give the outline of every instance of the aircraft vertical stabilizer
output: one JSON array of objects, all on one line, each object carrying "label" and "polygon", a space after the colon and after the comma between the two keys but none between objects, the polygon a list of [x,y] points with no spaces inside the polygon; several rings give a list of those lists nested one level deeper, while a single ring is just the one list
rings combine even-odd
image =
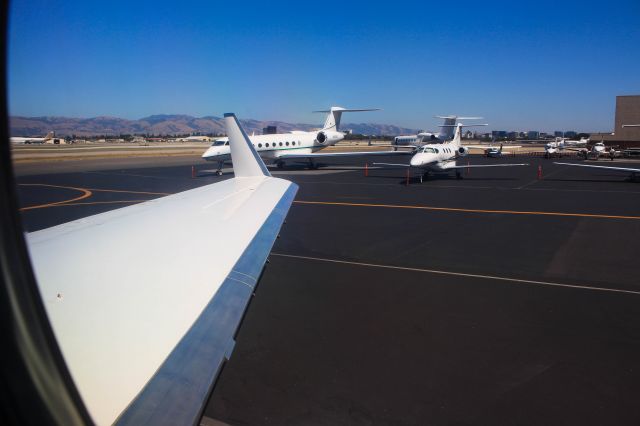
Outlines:
[{"label": "aircraft vertical stabilizer", "polygon": [[240,125],[234,113],[225,113],[224,116],[229,142],[230,149],[233,160],[234,171],[235,177],[244,177],[271,176],[263,161],[257,153],[250,140]]}]

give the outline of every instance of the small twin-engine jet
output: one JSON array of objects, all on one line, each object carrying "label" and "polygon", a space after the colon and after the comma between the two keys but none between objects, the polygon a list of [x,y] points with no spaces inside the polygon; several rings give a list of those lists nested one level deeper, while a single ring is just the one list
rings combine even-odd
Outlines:
[{"label": "small twin-engine jet", "polygon": [[421,178],[428,177],[431,172],[445,172],[454,171],[458,180],[462,178],[461,169],[470,168],[498,167],[525,166],[529,164],[496,164],[474,165],[458,165],[456,161],[460,157],[467,156],[469,148],[461,145],[461,128],[470,126],[459,123],[455,127],[455,134],[452,141],[440,144],[429,144],[419,147],[411,159],[409,164],[373,163],[375,165],[379,165],[405,167],[415,168],[422,171]]}]

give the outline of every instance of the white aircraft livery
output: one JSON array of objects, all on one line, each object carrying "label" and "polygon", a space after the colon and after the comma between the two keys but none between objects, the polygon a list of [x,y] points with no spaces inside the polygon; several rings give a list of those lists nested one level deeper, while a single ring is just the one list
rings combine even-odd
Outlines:
[{"label": "white aircraft livery", "polygon": [[[313,111],[328,113],[324,126],[321,130],[312,132],[298,131],[280,134],[257,135],[249,137],[253,146],[262,158],[274,160],[279,168],[283,167],[286,160],[308,160],[310,168],[315,168],[314,159],[336,157],[408,154],[404,152],[378,151],[350,152],[337,152],[325,153],[317,152],[344,139],[345,134],[339,131],[339,127],[342,113],[349,112],[376,111],[378,109],[347,109],[340,107],[333,107],[328,111]],[[206,151],[201,157],[208,161],[216,161],[218,165],[217,174],[221,175],[224,163],[230,160],[229,142],[227,137],[217,139]]]},{"label": "white aircraft livery", "polygon": [[11,137],[10,139],[12,144],[27,144],[46,143],[53,140],[55,136],[53,130],[44,137]]},{"label": "white aircraft livery", "polygon": [[461,130],[465,125],[457,123],[455,133],[453,140],[449,142],[438,144],[430,144],[424,145],[418,148],[416,153],[412,157],[409,164],[373,163],[375,165],[395,166],[416,168],[423,171],[421,177],[428,177],[430,172],[442,172],[455,171],[457,179],[462,179],[461,169],[470,168],[497,167],[526,166],[529,164],[496,164],[474,165],[458,165],[455,159],[468,155],[468,147],[461,145]]},{"label": "white aircraft livery", "polygon": [[[271,176],[233,114],[224,114],[235,169],[232,179],[85,218],[28,234],[27,242],[43,305],[71,378],[93,422],[100,425],[116,424],[135,425],[145,424],[176,425],[196,424],[221,367],[234,348],[234,337],[272,246],[297,191],[296,184]],[[211,238],[224,242],[224,250],[211,253]]]}]

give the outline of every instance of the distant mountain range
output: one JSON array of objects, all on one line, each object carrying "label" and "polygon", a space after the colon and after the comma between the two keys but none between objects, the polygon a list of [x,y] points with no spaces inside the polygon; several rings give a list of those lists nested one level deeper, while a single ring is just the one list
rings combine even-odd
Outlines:
[{"label": "distant mountain range", "polygon": [[[130,120],[114,117],[105,116],[90,118],[44,117],[30,117],[14,116],[10,117],[10,130],[11,136],[42,136],[51,131],[55,131],[56,135],[61,137],[75,135],[79,137],[110,135],[116,136],[121,134],[162,135],[217,134],[225,134],[223,119],[215,116],[197,117],[185,115],[154,115],[136,120]],[[341,130],[352,130],[355,134],[378,135],[395,135],[416,133],[417,129],[410,129],[392,125],[368,123],[353,124],[349,123],[342,123]],[[268,126],[277,126],[277,132],[289,132],[293,130],[309,131],[321,127],[321,124],[314,125],[297,123],[295,124],[277,121],[262,121],[250,119],[240,120],[247,133],[261,134],[263,129]]]}]

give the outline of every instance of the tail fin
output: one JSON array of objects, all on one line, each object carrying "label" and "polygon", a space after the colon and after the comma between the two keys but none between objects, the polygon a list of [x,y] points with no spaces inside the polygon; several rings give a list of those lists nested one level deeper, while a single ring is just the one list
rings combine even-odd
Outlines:
[{"label": "tail fin", "polygon": [[235,177],[246,177],[271,176],[263,161],[257,153],[250,140],[233,113],[225,113],[224,117],[227,134],[229,139],[230,151],[233,164],[234,172]]},{"label": "tail fin", "polygon": [[53,139],[55,136],[55,132],[53,131],[49,131],[51,132],[48,132],[44,139],[45,141],[48,140]]},{"label": "tail fin", "polygon": [[330,110],[326,110],[312,111],[315,113],[328,113],[323,129],[323,130],[334,131],[339,131],[341,116],[343,112],[360,112],[373,111],[377,111],[380,109],[347,109],[340,107],[331,107]]},{"label": "tail fin", "polygon": [[468,125],[460,123],[455,124],[457,125],[451,125],[443,124],[442,127],[445,128],[454,128],[455,126],[455,133],[453,138],[451,142],[456,148],[460,146],[461,144],[461,131],[463,127],[471,127],[484,126],[488,126],[488,124],[478,124]]},{"label": "tail fin", "polygon": [[459,122],[455,127],[455,133],[453,137],[452,143],[453,143],[455,148],[459,147],[461,144],[461,133],[463,125]]},{"label": "tail fin", "polygon": [[440,126],[440,135],[445,139],[449,139],[453,138],[454,134],[454,127],[456,126],[457,120],[470,120],[481,119],[484,117],[462,117],[454,115],[442,116],[438,115],[433,117],[445,120],[442,126]]}]

